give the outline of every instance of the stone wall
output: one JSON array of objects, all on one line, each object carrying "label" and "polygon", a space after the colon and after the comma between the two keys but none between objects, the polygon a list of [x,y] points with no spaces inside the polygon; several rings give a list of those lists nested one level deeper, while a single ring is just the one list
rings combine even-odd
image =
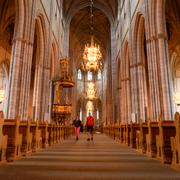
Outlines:
[{"label": "stone wall", "polygon": [[[9,68],[8,73],[9,85],[7,92],[7,99],[3,99],[7,108],[3,109],[5,118],[14,118],[18,117],[21,119],[31,119],[50,120],[50,81],[59,75],[59,64],[58,62],[59,58],[63,56],[64,50],[64,29],[62,7],[62,1],[57,1],[53,0],[49,1],[40,0],[36,1],[32,0],[29,1],[25,0],[18,0],[12,8],[11,1],[8,5],[6,1],[1,1],[2,5],[7,11],[0,9],[0,13],[4,16],[5,14],[10,17],[8,22],[7,18],[1,19],[1,28],[3,28],[3,23],[14,24],[14,28],[11,28],[12,33],[12,46],[7,48],[7,58],[10,51]],[[34,92],[32,96],[30,96],[30,85],[32,78],[33,71],[32,70],[33,61],[35,61],[35,67],[34,88]],[[29,116],[29,103],[33,97],[32,110],[33,108],[33,115]],[[4,31],[1,29],[2,34],[4,33],[8,35],[8,31]],[[4,45],[3,40],[0,45],[2,50]],[[1,51],[2,56],[5,54]],[[14,12],[13,14],[7,12]]]},{"label": "stone wall", "polygon": [[147,0],[143,1],[139,0],[131,0],[127,1],[121,1],[118,8],[119,8],[116,24],[116,53],[117,65],[119,66],[120,72],[117,76],[119,80],[119,99],[121,112],[120,119],[121,123],[138,122],[143,122],[148,120],[157,121],[160,117],[164,120],[173,120],[172,115],[174,112],[172,104],[172,81],[170,73],[169,55],[168,48],[165,21],[165,10],[164,8],[166,5],[164,1],[151,1]]}]

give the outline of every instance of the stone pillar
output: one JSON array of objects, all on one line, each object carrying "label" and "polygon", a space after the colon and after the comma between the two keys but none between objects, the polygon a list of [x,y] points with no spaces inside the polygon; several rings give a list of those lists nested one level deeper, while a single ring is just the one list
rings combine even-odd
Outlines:
[{"label": "stone pillar", "polygon": [[8,109],[7,118],[13,119],[19,116],[17,109],[18,109],[19,103],[19,95],[21,79],[21,75],[22,55],[22,51],[24,48],[24,44],[25,46],[23,39],[15,39],[13,43],[12,50],[11,62],[10,66],[9,85],[8,105]]},{"label": "stone pillar", "polygon": [[156,34],[155,29],[155,27],[152,14],[153,12],[155,15],[155,11],[151,7],[155,1],[153,0],[153,2],[148,0],[146,0],[145,3],[146,13],[145,28],[146,32],[147,52],[147,58],[149,74],[150,95],[151,101],[151,113],[152,115],[151,120],[156,121],[161,113],[160,107],[160,103],[159,86],[160,85],[158,73],[158,54],[157,50],[155,34]]},{"label": "stone pillar", "polygon": [[[28,118],[27,115],[27,104],[28,102],[27,97],[27,93],[30,91],[27,88],[27,86],[31,83],[28,80],[29,77],[27,76],[31,76],[27,73],[29,72],[29,62],[30,64],[31,65],[32,59],[31,61],[32,57],[32,50],[33,48],[32,43],[27,43],[26,42],[25,47],[23,55],[24,59],[23,57],[22,67],[21,65],[22,69],[22,78],[20,90],[20,96],[19,111],[20,119],[23,119],[24,120]],[[31,70],[31,66],[30,65],[30,68]]]},{"label": "stone pillar", "polygon": [[[166,47],[167,47],[167,41],[165,37],[162,38],[160,37],[158,39],[159,58],[159,70],[160,74],[159,74],[161,82],[160,80],[160,84],[161,88],[160,90],[161,106],[161,113],[162,117],[161,118],[165,120],[173,120],[172,107],[172,91],[170,82],[169,67],[170,66],[169,62],[168,51]],[[160,34],[158,35],[160,36]]]},{"label": "stone pillar", "polygon": [[[151,80],[153,84],[153,86],[151,90],[152,96],[153,94],[152,98],[154,102],[152,112],[153,110],[153,119],[155,120],[159,119],[159,117],[164,120],[169,120],[173,119],[172,114],[172,96],[170,79],[169,70],[169,61],[167,45],[166,33],[165,24],[165,19],[164,4],[164,0],[154,1],[146,0],[145,3],[146,3],[147,25],[148,37],[149,49],[150,53],[148,56],[152,53],[151,60],[152,78]],[[157,9],[153,8],[156,7]]]},{"label": "stone pillar", "polygon": [[131,78],[127,77],[126,84],[126,109],[127,107],[126,114],[127,114],[126,117],[127,115],[126,119],[126,123],[129,124],[131,121],[131,98],[130,83],[130,79]]},{"label": "stone pillar", "polygon": [[122,71],[121,88],[122,86],[121,95],[121,108],[122,106],[121,111],[121,120],[122,124],[125,124],[127,119],[126,118],[126,110],[127,106],[126,101],[126,93],[125,78],[125,58],[123,58],[122,67],[123,70]]},{"label": "stone pillar", "polygon": [[28,59],[27,62],[26,77],[26,81],[24,83],[25,87],[24,92],[25,90],[24,94],[25,92],[24,104],[23,113],[23,117],[21,118],[26,119],[28,118],[28,110],[29,98],[30,86],[31,74],[32,60],[33,50],[33,46],[32,46],[30,47],[29,48],[27,54]]},{"label": "stone pillar", "polygon": [[36,120],[40,120],[42,117],[42,96],[43,80],[43,69],[42,65],[38,65],[40,66],[36,67],[35,82],[36,82],[34,87],[35,87],[34,91],[35,95],[33,100],[34,104],[33,105],[35,109],[35,114],[34,119]]}]

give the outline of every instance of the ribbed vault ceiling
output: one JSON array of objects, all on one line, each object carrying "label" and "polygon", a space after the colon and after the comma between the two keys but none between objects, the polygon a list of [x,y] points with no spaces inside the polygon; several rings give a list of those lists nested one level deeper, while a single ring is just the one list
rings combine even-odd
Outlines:
[{"label": "ribbed vault ceiling", "polygon": [[[115,18],[117,13],[117,9],[118,5],[117,0],[93,0],[94,4],[94,7],[101,10],[109,19],[109,20],[113,22]],[[69,20],[81,9],[85,8],[85,7],[89,6],[90,2],[90,0],[64,0],[64,11],[65,17]]]},{"label": "ribbed vault ceiling", "polygon": [[[90,42],[90,37],[91,33],[90,28],[90,0],[64,0],[64,15],[66,19],[66,22],[69,23],[70,27],[70,55],[75,61],[77,66],[79,66],[82,61],[82,56],[85,44]],[[110,34],[111,26],[114,22],[114,21],[116,14],[117,3],[116,0],[94,0],[93,12],[94,16],[93,27],[94,25],[94,31],[93,31],[95,42],[99,44],[101,47],[102,53],[105,58],[106,54],[108,47],[107,45],[110,44]]]}]

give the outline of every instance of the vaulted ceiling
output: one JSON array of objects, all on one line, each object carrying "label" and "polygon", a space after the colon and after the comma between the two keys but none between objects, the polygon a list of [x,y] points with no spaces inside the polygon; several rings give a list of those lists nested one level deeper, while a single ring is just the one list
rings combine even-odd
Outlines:
[{"label": "vaulted ceiling", "polygon": [[[94,6],[95,7],[103,12],[104,12],[111,22],[112,21],[115,19],[117,12],[118,4],[118,0],[93,0]],[[64,15],[69,19],[71,19],[79,10],[84,8],[90,5],[90,0],[65,0],[63,1],[64,9]]]},{"label": "vaulted ceiling", "polygon": [[[69,24],[70,28],[70,55],[75,61],[77,66],[79,66],[82,60],[83,52],[85,44],[90,42],[90,37],[91,33],[90,26],[90,0],[64,0],[64,16],[66,20],[66,23]],[[108,44],[110,44],[111,30],[111,25],[113,25],[116,17],[117,11],[117,0],[93,0],[93,8],[94,22],[93,20],[94,31],[93,31],[95,42],[99,44],[104,57],[105,56],[108,48]]]}]

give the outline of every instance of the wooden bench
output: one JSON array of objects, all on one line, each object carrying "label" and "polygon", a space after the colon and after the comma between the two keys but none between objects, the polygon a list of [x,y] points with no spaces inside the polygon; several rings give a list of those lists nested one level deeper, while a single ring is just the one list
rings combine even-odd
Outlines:
[{"label": "wooden bench", "polygon": [[58,124],[54,124],[54,143],[58,143]]},{"label": "wooden bench", "polygon": [[39,122],[38,120],[35,122],[31,122],[30,131],[32,134],[32,151],[35,152],[38,150],[40,150],[42,147],[42,141],[41,130],[39,128]]},{"label": "wooden bench", "polygon": [[115,137],[116,135],[116,140],[119,141],[120,139],[120,126],[118,124],[116,127],[116,132]]},{"label": "wooden bench", "polygon": [[59,132],[60,132],[59,130],[59,126],[58,122],[55,126],[56,136],[56,141],[58,144],[59,140]]},{"label": "wooden bench", "polygon": [[15,119],[6,119],[8,120],[4,120],[3,133],[3,134],[8,135],[7,150],[7,154],[6,152],[7,157],[7,161],[12,161],[17,159],[21,157],[21,153],[22,139],[22,134],[19,133],[19,129],[20,121],[17,119],[13,120]]},{"label": "wooden bench", "polygon": [[135,146],[132,148],[136,148],[139,152],[141,150],[140,139],[141,139],[140,134],[140,130],[138,130],[136,131],[136,135]]},{"label": "wooden bench", "polygon": [[60,127],[61,131],[60,129],[61,138],[61,141],[65,140],[65,129],[64,125],[61,124]]},{"label": "wooden bench", "polygon": [[118,125],[116,125],[114,126],[115,130],[115,135],[114,139],[117,140],[119,140],[118,127]]},{"label": "wooden bench", "polygon": [[143,122],[141,123],[140,124],[140,141],[139,139],[140,143],[139,151],[143,153],[146,153],[147,149],[146,135],[148,134],[148,127],[147,123]]},{"label": "wooden bench", "polygon": [[57,137],[56,124],[52,124],[52,128],[53,138],[53,144],[57,143]]},{"label": "wooden bench", "polygon": [[180,156],[180,117],[179,113],[175,113],[174,121],[174,125],[176,130],[176,134],[175,137],[171,137],[171,142],[172,158],[172,166],[177,169],[180,170],[180,158],[179,160]]},{"label": "wooden bench", "polygon": [[55,143],[54,138],[54,124],[49,124],[48,127],[49,141],[49,145],[53,145]]},{"label": "wooden bench", "polygon": [[122,124],[121,127],[121,143],[125,143],[126,137],[126,129],[125,124]]},{"label": "wooden bench", "polygon": [[126,124],[125,127],[125,144],[129,146],[130,144],[130,140],[131,128],[130,124]]},{"label": "wooden bench", "polygon": [[138,138],[136,138],[140,136],[138,135],[139,133],[140,128],[139,124],[136,124],[132,123],[131,125],[130,140],[130,147],[135,148],[137,148],[138,142]]},{"label": "wooden bench", "polygon": [[157,152],[156,141],[156,137],[159,133],[159,131],[158,122],[152,121],[148,121],[148,134],[146,134],[147,152],[146,150],[146,152],[148,156],[152,157],[156,157]]},{"label": "wooden bench", "polygon": [[20,121],[19,132],[21,135],[22,133],[22,142],[21,151],[22,155],[26,155],[28,153],[32,152],[32,133],[30,132],[30,128],[31,124],[30,120],[26,121]]},{"label": "wooden bench", "polygon": [[158,124],[159,128],[159,135],[156,135],[156,141],[157,151],[157,155],[156,157],[161,160],[161,161],[165,163],[169,163],[169,165],[172,161],[172,157],[171,144],[171,137],[175,137],[175,129],[174,122],[172,121],[164,121],[160,120]]},{"label": "wooden bench", "polygon": [[123,133],[124,129],[122,125],[120,125],[120,142],[123,143]]},{"label": "wooden bench", "polygon": [[6,162],[6,156],[7,144],[8,136],[7,135],[3,135],[3,128],[4,120],[0,118],[0,163]]},{"label": "wooden bench", "polygon": [[42,148],[45,148],[49,146],[49,137],[48,126],[48,122],[43,122],[45,123],[40,123],[39,126],[39,130],[41,131],[42,143]]}]

